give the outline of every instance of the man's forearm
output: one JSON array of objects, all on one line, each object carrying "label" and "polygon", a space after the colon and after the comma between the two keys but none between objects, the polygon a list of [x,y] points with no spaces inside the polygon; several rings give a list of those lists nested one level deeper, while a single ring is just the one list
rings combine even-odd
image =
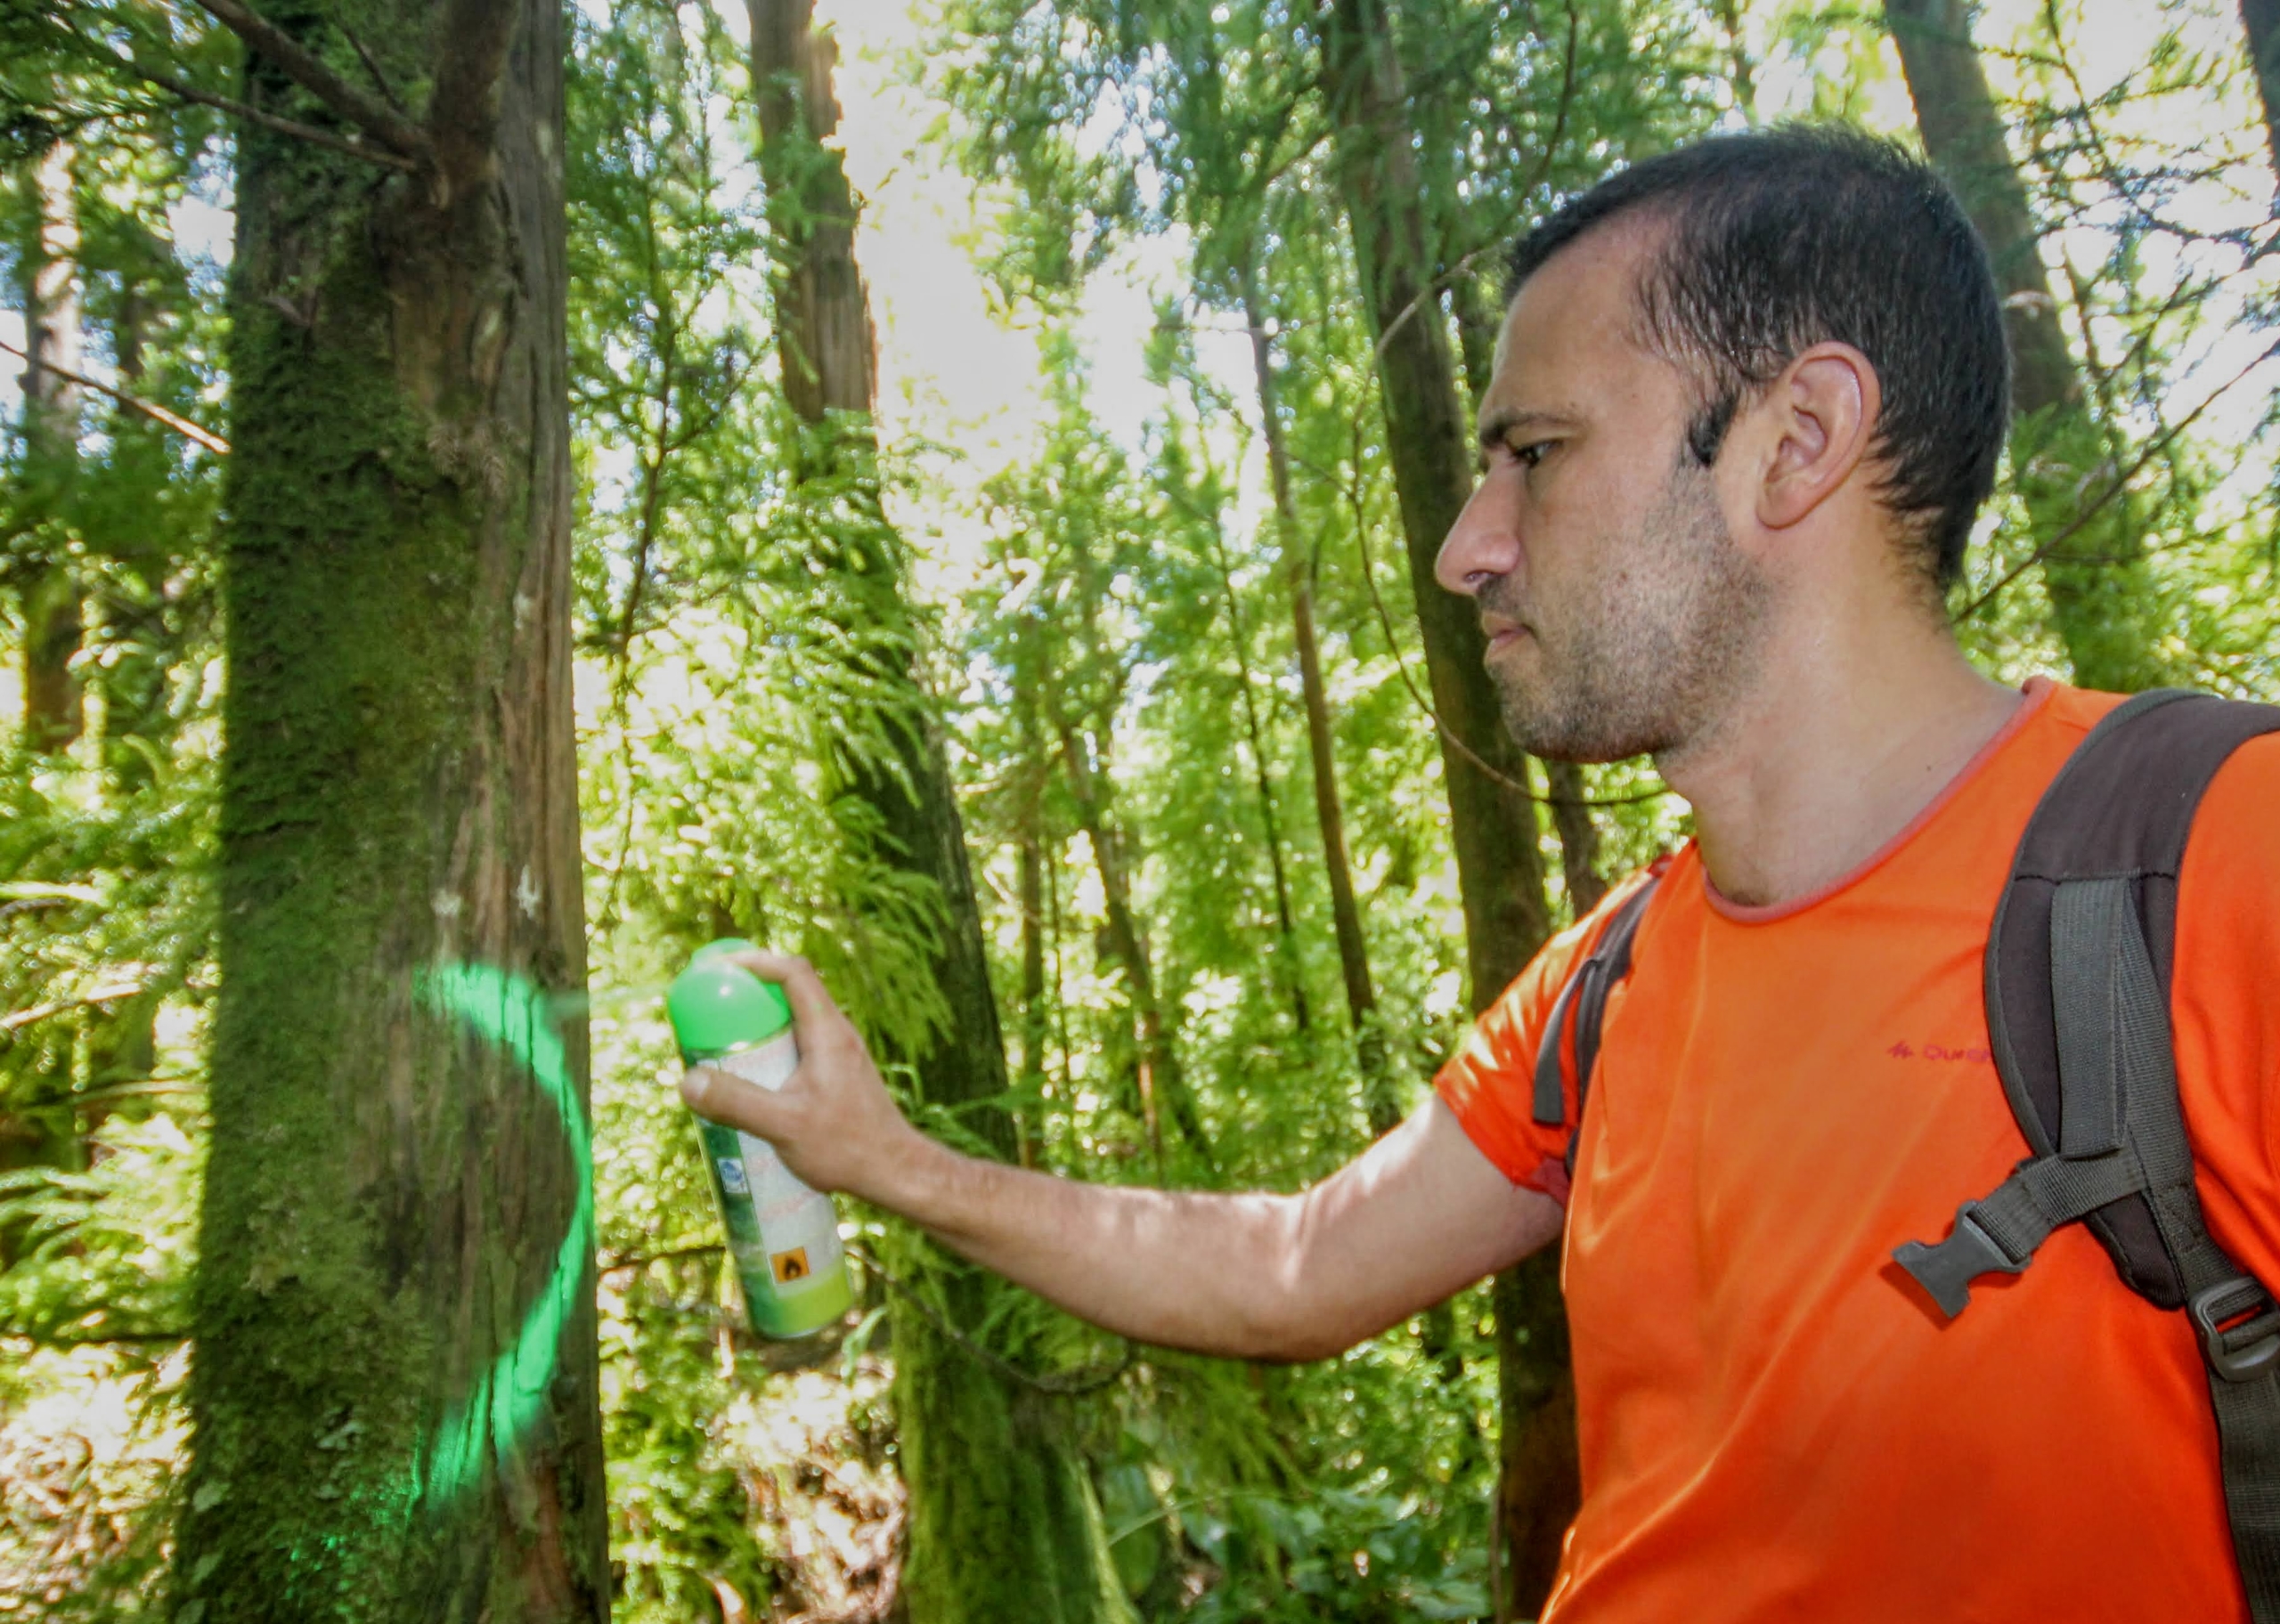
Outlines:
[{"label": "man's forearm", "polygon": [[1161,1190],[1084,1183],[967,1157],[927,1141],[877,1198],[965,1255],[1090,1322],[1148,1343],[1233,1357],[1294,1360],[1326,1351],[1297,1316],[1293,1250],[1304,1197]]}]

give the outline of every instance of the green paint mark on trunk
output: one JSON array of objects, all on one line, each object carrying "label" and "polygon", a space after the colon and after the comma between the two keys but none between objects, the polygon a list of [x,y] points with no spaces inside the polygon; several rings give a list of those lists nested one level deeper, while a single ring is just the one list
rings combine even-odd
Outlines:
[{"label": "green paint mark on trunk", "polygon": [[418,974],[414,989],[422,1001],[503,1047],[528,1070],[557,1110],[576,1168],[576,1205],[546,1284],[526,1311],[516,1336],[447,1413],[414,1468],[413,1498],[445,1498],[479,1481],[486,1448],[508,1453],[546,1411],[548,1389],[559,1357],[561,1334],[576,1310],[593,1244],[592,1151],[590,1129],[581,1108],[567,1057],[551,1022],[550,998],[523,977],[480,965],[456,964]]}]

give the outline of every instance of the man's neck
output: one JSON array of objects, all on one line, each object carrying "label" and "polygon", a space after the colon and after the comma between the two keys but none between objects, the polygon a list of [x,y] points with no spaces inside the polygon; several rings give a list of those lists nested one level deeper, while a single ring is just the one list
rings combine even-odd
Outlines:
[{"label": "man's neck", "polygon": [[1926,617],[1893,617],[1889,612],[1776,639],[1759,678],[1699,745],[1657,761],[1666,781],[1694,807],[1699,849],[1711,882],[1725,898],[1747,905],[1776,905],[1811,895],[1844,877],[1893,840],[1934,801],[2015,712],[2023,696],[1983,677],[1969,665],[1944,627]]}]

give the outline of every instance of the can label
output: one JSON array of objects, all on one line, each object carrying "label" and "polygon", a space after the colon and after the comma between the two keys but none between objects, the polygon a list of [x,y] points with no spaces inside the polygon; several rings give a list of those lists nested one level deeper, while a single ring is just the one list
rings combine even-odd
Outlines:
[{"label": "can label", "polygon": [[[754,1331],[777,1338],[805,1335],[836,1320],[850,1305],[852,1295],[831,1200],[797,1180],[768,1141],[708,1121],[702,1127],[730,1251]],[[798,1064],[794,1038],[789,1033],[757,1048],[705,1062],[770,1091],[782,1087]]]}]

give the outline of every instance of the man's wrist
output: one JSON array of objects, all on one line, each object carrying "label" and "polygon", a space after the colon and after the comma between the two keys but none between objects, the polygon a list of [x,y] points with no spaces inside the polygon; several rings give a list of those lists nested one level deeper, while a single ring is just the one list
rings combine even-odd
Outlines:
[{"label": "man's wrist", "polygon": [[957,1154],[906,1122],[871,1164],[871,1175],[863,1181],[863,1187],[850,1191],[866,1201],[916,1222],[926,1223],[939,1206],[950,1165],[960,1159]]}]

